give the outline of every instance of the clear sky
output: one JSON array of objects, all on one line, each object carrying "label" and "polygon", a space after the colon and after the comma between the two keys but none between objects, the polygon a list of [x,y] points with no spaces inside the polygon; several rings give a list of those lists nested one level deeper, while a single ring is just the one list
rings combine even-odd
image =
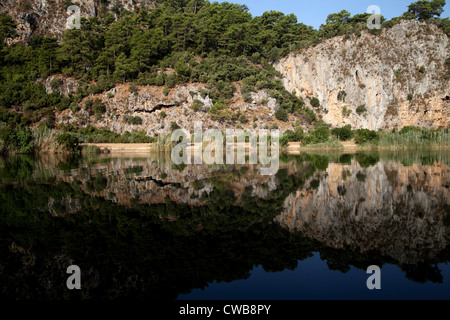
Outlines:
[{"label": "clear sky", "polygon": [[[260,16],[263,12],[273,10],[280,11],[286,14],[294,13],[297,17],[299,22],[312,26],[317,29],[324,23],[328,15],[345,9],[353,15],[366,12],[369,5],[376,5],[380,7],[381,13],[387,20],[401,15],[407,10],[407,6],[418,0],[278,0],[274,1],[264,0],[228,0],[227,2],[233,3],[246,4],[253,16]],[[450,17],[450,0],[446,0],[445,13],[441,17]],[[214,3],[214,0],[209,1]]]}]

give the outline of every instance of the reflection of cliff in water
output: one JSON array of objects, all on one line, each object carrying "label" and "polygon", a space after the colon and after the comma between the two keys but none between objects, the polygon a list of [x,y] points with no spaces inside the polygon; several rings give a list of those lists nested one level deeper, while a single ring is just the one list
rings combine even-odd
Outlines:
[{"label": "reflection of cliff in water", "polygon": [[[261,177],[256,167],[250,166],[174,166],[166,158],[102,158],[36,159],[20,157],[0,161],[0,290],[3,299],[110,299],[119,298],[172,299],[195,288],[205,288],[209,283],[246,279],[254,266],[261,265],[269,273],[296,269],[299,262],[318,252],[330,269],[345,272],[352,266],[365,270],[368,265],[413,263],[401,266],[409,280],[439,282],[443,280],[437,263],[450,261],[450,251],[447,245],[448,232],[444,223],[444,214],[448,207],[448,167],[434,162],[408,167],[374,156],[348,155],[332,157],[305,155],[284,160],[279,173],[273,177]],[[70,293],[65,287],[66,269],[69,264],[77,264],[83,269],[83,291]],[[430,209],[428,216],[410,212],[411,205]],[[404,207],[397,206],[397,196],[406,203]],[[351,202],[358,199],[357,216]],[[382,211],[390,200],[393,210]],[[296,228],[301,232],[297,236],[290,233]]]},{"label": "reflection of cliff in water", "polygon": [[364,252],[377,251],[402,263],[416,263],[435,256],[449,244],[449,232],[447,215],[450,211],[450,169],[447,165],[440,163],[429,165],[416,164],[405,166],[397,162],[382,161],[372,166],[362,167],[357,157],[346,164],[330,164],[325,172],[318,173],[307,183],[306,187],[294,192],[285,200],[283,213],[275,219],[281,225],[289,230],[298,232],[303,236],[316,240],[332,248],[347,248]]}]

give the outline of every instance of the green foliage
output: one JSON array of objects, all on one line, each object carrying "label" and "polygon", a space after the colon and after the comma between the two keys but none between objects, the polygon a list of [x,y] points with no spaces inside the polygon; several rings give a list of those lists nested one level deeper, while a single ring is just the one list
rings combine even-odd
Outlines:
[{"label": "green foliage", "polygon": [[57,142],[67,151],[73,152],[77,152],[80,151],[79,140],[74,134],[67,132],[63,132],[57,136]]},{"label": "green foliage", "polygon": [[275,130],[279,129],[279,128],[278,124],[274,122],[274,123],[271,124],[270,129],[271,130]]},{"label": "green foliage", "polygon": [[311,106],[316,107],[320,107],[320,102],[318,98],[314,97],[310,99],[310,102]]},{"label": "green foliage", "polygon": [[422,132],[422,129],[418,127],[412,126],[406,126],[402,128],[399,132],[399,133],[403,135],[408,133],[411,132]]},{"label": "green foliage", "polygon": [[338,94],[338,101],[346,102],[345,101],[347,95],[346,91],[340,91]]},{"label": "green foliage", "polygon": [[356,144],[362,144],[368,142],[372,142],[370,143],[376,142],[379,140],[379,136],[377,132],[372,130],[364,129],[359,129],[354,131],[354,139]]},{"label": "green foliage", "polygon": [[361,115],[367,112],[366,105],[361,105],[357,107],[356,112],[359,115]]},{"label": "green foliage", "polygon": [[204,106],[204,104],[199,100],[194,100],[194,101],[191,106],[191,109],[196,112],[198,112],[202,110]]},{"label": "green foliage", "polygon": [[170,127],[171,130],[174,131],[181,128],[180,127],[176,122],[171,122]]},{"label": "green foliage", "polygon": [[106,107],[105,104],[103,104],[99,98],[95,98],[93,105],[93,111],[95,114],[95,115],[99,116],[103,115],[106,111]]},{"label": "green foliage", "polygon": [[346,141],[351,140],[353,136],[353,132],[351,126],[352,125],[347,125],[341,128],[335,128],[331,130],[331,134],[332,134],[337,137],[340,141]]},{"label": "green foliage", "polygon": [[245,114],[241,114],[239,117],[239,122],[243,124],[247,123],[249,122],[247,116]]},{"label": "green foliage", "polygon": [[34,144],[32,134],[30,129],[28,128],[22,128],[18,130],[17,130],[15,134],[14,140],[14,144],[18,153],[32,153],[34,150]]},{"label": "green foliage", "polygon": [[405,14],[405,17],[409,17],[411,16],[416,18],[419,20],[427,20],[431,18],[438,17],[444,12],[444,7],[447,1],[443,0],[420,0],[409,5],[408,10]]},{"label": "green foliage", "polygon": [[306,145],[323,143],[327,142],[329,138],[330,132],[329,128],[325,125],[321,124],[311,133],[305,136],[304,137],[302,143]]},{"label": "green foliage", "polygon": [[233,113],[228,107],[228,106],[222,103],[217,103],[213,105],[209,111],[211,119],[214,120],[220,121],[231,120],[233,115]]},{"label": "green foliage", "polygon": [[167,117],[167,115],[165,111],[161,111],[159,115],[160,118],[163,119]]},{"label": "green foliage", "polygon": [[141,125],[142,123],[142,118],[138,116],[124,116],[124,118],[125,122],[126,122],[133,125]]},{"label": "green foliage", "polygon": [[291,131],[292,130],[287,130],[280,139],[280,144],[281,146],[285,146],[289,143],[287,142],[299,142],[303,140],[304,136],[303,129],[300,127],[296,127],[295,132]]},{"label": "green foliage", "polygon": [[349,117],[351,115],[352,111],[348,106],[343,106],[342,109],[342,113],[343,117]]},{"label": "green foliage", "polygon": [[277,109],[275,113],[275,116],[278,120],[286,122],[288,121],[288,112],[283,108],[281,107]]},{"label": "green foliage", "polygon": [[52,79],[49,84],[50,84],[50,89],[51,87],[52,91],[56,91],[60,89],[60,88],[63,84],[63,80],[59,78],[56,78],[56,77]]}]

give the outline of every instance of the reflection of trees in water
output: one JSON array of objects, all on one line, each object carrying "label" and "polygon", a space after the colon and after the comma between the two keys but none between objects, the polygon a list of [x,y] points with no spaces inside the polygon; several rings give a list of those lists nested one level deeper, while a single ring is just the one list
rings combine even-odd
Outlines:
[{"label": "reflection of trees in water", "polygon": [[[299,262],[311,257],[317,251],[330,269],[346,273],[352,267],[364,270],[371,264],[382,266],[387,263],[397,263],[391,258],[382,256],[375,251],[363,254],[357,251],[331,248],[316,241],[291,234],[271,222],[282,210],[283,202],[291,193],[306,187],[317,188],[315,180],[305,185],[317,171],[328,167],[328,157],[321,155],[307,155],[290,161],[307,162],[315,165],[303,167],[303,171],[291,174],[284,168],[276,176],[277,188],[263,199],[253,196],[251,186],[247,186],[242,195],[240,207],[235,205],[236,198],[226,181],[219,176],[213,179],[214,190],[205,197],[206,205],[194,207],[175,203],[167,199],[165,203],[145,205],[133,200],[131,207],[119,206],[103,198],[90,195],[89,190],[96,192],[106,187],[108,179],[94,170],[84,184],[77,181],[66,183],[54,178],[32,179],[32,159],[18,160],[3,165],[0,171],[2,181],[9,181],[0,186],[0,227],[1,295],[2,299],[47,298],[54,299],[85,298],[131,298],[172,299],[195,288],[204,288],[213,281],[226,282],[247,278],[255,265],[261,265],[268,273],[296,269]],[[450,260],[447,248],[432,261],[414,265],[400,266],[410,281],[442,283],[442,276],[436,264]],[[65,287],[66,269],[69,263],[82,267],[84,286],[82,292],[68,292]],[[50,198],[55,199],[54,211],[63,214],[71,204],[76,203],[78,213],[61,216],[50,216],[48,207]],[[79,159],[66,159],[58,168],[77,169]],[[133,166],[126,173],[132,175],[141,171],[140,166]],[[16,177],[23,177],[19,185],[11,181]],[[239,170],[239,174],[245,177],[247,170]],[[347,155],[340,161],[349,162]],[[73,199],[67,203],[58,199]]]},{"label": "reflection of trees in water", "polygon": [[430,282],[435,283],[443,283],[443,277],[440,270],[437,265],[433,265],[428,263],[419,263],[415,265],[407,265],[400,267],[406,274],[406,278],[415,282],[422,283]]}]

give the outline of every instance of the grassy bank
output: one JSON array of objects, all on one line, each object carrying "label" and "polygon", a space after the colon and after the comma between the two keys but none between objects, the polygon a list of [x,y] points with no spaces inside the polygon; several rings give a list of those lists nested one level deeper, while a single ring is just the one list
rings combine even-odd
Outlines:
[{"label": "grassy bank", "polygon": [[320,143],[304,145],[300,145],[299,149],[307,151],[308,150],[344,150],[344,145],[336,138],[332,137],[327,140],[327,141]]},{"label": "grassy bank", "polygon": [[450,128],[437,130],[429,130],[412,127],[406,127],[399,131],[379,131],[379,138],[371,141],[365,142],[359,145],[358,149],[383,149],[396,150],[419,149],[450,149]]},{"label": "grassy bank", "polygon": [[403,128],[399,131],[394,130],[390,131],[381,130],[376,131],[365,129],[352,130],[350,126],[346,126],[341,128],[335,128],[331,130],[324,124],[319,124],[314,131],[305,134],[300,127],[296,128],[295,132],[287,130],[280,140],[280,144],[285,147],[293,143],[299,143],[298,149],[303,150],[326,149],[341,149],[339,148],[362,150],[380,149],[395,150],[418,149],[450,149],[450,128],[431,130],[408,126]]}]

